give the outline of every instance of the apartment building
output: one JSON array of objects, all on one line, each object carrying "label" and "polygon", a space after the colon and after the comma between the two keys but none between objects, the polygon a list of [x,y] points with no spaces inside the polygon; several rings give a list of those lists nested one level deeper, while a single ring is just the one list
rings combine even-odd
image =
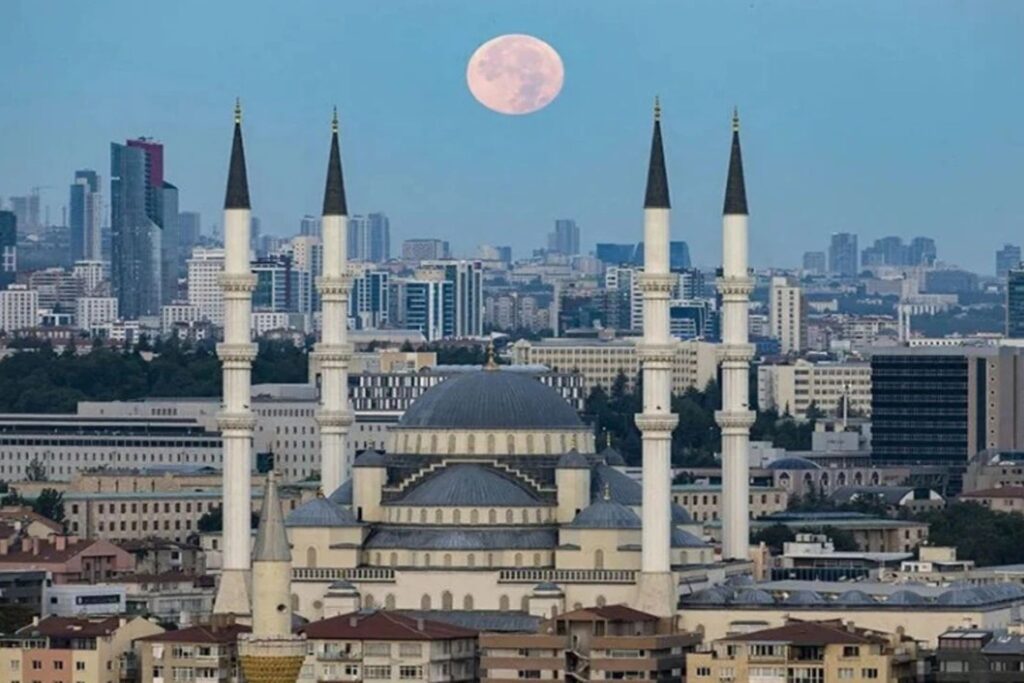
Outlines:
[{"label": "apartment building", "polygon": [[573,610],[542,623],[537,633],[485,633],[480,636],[481,665],[480,680],[486,683],[509,683],[525,679],[590,681],[620,679],[638,679],[669,682],[679,681],[685,673],[687,655],[701,640],[700,634],[682,632],[675,628],[672,619],[664,619],[621,605],[607,605]]},{"label": "apartment building", "polygon": [[[694,521],[698,522],[719,519],[721,510],[722,485],[704,484],[684,484],[672,486],[672,501],[686,510]],[[789,494],[786,489],[780,487],[750,486],[748,505],[749,518],[754,519],[784,511],[788,508]]]},{"label": "apartment building", "polygon": [[142,683],[188,682],[199,681],[206,683],[240,683],[242,679],[239,664],[237,643],[239,635],[251,632],[250,627],[233,623],[228,620],[217,620],[210,624],[199,625],[152,635],[138,640],[138,651]]},{"label": "apartment building", "polygon": [[871,364],[864,362],[812,362],[801,359],[792,363],[780,364],[766,364],[758,366],[758,407],[762,410],[775,410],[781,414],[788,414],[799,419],[806,419],[808,409],[813,405],[816,409],[827,414],[842,415],[845,407],[847,415],[871,417]]},{"label": "apartment building", "polygon": [[769,288],[769,320],[771,337],[779,341],[781,354],[802,353],[807,347],[807,305],[802,288],[785,277],[773,277]]},{"label": "apartment building", "polygon": [[689,655],[687,659],[687,683],[717,683],[721,681],[757,681],[761,683],[778,683],[793,682],[822,683],[834,681],[885,683],[911,683],[918,680],[916,675],[917,647],[913,640],[900,636],[858,628],[840,621],[809,622],[793,620],[783,626],[729,636],[710,643],[704,651]]},{"label": "apartment building", "polygon": [[19,542],[12,544],[5,540],[0,540],[0,571],[17,571],[36,570],[49,572],[53,584],[60,584],[78,582],[103,582],[122,574],[130,573],[135,570],[134,557],[109,541],[80,539],[76,536],[57,535],[50,539],[22,538]]}]

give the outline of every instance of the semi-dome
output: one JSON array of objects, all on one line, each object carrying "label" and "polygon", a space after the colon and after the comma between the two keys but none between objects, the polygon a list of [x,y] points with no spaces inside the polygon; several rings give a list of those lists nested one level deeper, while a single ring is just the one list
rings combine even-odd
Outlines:
[{"label": "semi-dome", "polygon": [[569,525],[573,528],[590,529],[639,529],[642,525],[641,520],[631,508],[611,500],[599,500],[578,513]]},{"label": "semi-dome", "polygon": [[394,505],[433,506],[509,506],[516,507],[541,505],[542,501],[522,484],[484,465],[467,463],[450,465],[440,470],[390,502]]},{"label": "semi-dome", "polygon": [[591,468],[587,458],[574,449],[559,457],[556,466],[557,469],[584,469],[588,470]]},{"label": "semi-dome", "polygon": [[413,402],[398,422],[398,429],[581,429],[583,425],[575,410],[558,392],[542,383],[530,373],[495,369],[486,369],[450,377],[425,392]]},{"label": "semi-dome", "polygon": [[285,527],[340,527],[359,526],[360,524],[348,509],[342,508],[323,497],[319,496],[297,507],[285,518]]}]

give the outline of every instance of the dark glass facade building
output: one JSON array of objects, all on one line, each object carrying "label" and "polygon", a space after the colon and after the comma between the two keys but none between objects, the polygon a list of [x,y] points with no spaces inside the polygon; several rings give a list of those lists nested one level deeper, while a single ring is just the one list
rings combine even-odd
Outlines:
[{"label": "dark glass facade building", "polygon": [[1024,268],[1014,267],[1009,270],[1007,274],[1006,301],[1006,337],[1018,339],[1024,338]]},{"label": "dark glass facade building", "polygon": [[0,210],[0,259],[0,288],[5,288],[15,281],[17,269],[17,218],[14,212]]}]

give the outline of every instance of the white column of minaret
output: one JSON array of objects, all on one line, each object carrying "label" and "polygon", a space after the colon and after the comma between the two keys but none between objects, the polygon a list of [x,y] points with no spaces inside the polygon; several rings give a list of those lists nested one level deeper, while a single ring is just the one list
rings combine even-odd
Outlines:
[{"label": "white column of minaret", "polygon": [[323,491],[329,495],[350,478],[350,463],[346,445],[348,432],[352,419],[348,403],[348,365],[351,352],[347,340],[347,320],[350,280],[347,270],[347,209],[345,203],[338,144],[337,121],[335,116],[322,223],[323,255],[323,274],[318,283],[322,304],[322,326],[321,341],[317,346],[316,353],[321,370],[320,407],[318,414],[321,446],[321,478]]},{"label": "white column of minaret", "polygon": [[669,268],[670,206],[660,127],[660,109],[656,103],[655,122],[644,214],[644,270],[638,282],[643,295],[643,337],[638,349],[643,378],[643,412],[634,418],[642,434],[642,574],[640,604],[646,609],[662,614],[674,614],[674,582],[672,578],[670,557],[671,531],[670,487],[671,436],[678,420],[671,410],[671,376],[676,347],[669,333],[669,302],[673,281]]},{"label": "white column of minaret", "polygon": [[749,362],[754,352],[748,342],[748,316],[749,296],[754,286],[748,270],[748,219],[738,133],[738,118],[734,117],[733,143],[723,219],[723,264],[718,286],[722,299],[722,343],[720,349],[722,384],[722,409],[715,414],[722,433],[722,557],[727,560],[748,560],[749,547],[749,432],[755,416],[749,409]]},{"label": "white column of minaret", "polygon": [[251,272],[249,251],[251,218],[240,131],[240,110],[236,108],[236,124],[224,217],[225,263],[221,280],[224,302],[224,341],[216,348],[223,370],[223,405],[218,420],[223,446],[223,557],[222,574],[214,612],[244,614],[249,612],[248,585],[251,562],[251,474],[254,419],[250,409],[251,385],[251,365],[257,351],[251,339],[251,298],[256,279]]}]

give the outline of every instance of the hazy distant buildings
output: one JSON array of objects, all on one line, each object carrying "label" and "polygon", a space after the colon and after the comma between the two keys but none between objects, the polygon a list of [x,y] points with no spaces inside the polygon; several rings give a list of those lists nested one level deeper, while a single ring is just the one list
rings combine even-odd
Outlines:
[{"label": "hazy distant buildings", "polygon": [[849,233],[834,233],[831,238],[829,249],[829,259],[828,268],[831,273],[846,277],[854,277],[858,271],[858,240],[857,235]]},{"label": "hazy distant buildings", "polygon": [[418,261],[444,259],[451,258],[449,242],[440,239],[422,238],[405,240],[402,244],[402,259],[408,261]]},{"label": "hazy distant buildings", "polygon": [[458,260],[460,261],[443,261],[425,262],[423,270],[434,271],[441,277],[452,285],[452,294],[454,298],[454,336],[459,338],[483,335],[483,265],[478,261]]},{"label": "hazy distant buildings", "polygon": [[1006,304],[1006,318],[1005,333],[1007,337],[1015,339],[1024,339],[1024,268],[1019,263],[1007,271]]},{"label": "hazy distant buildings", "polygon": [[[114,293],[118,300],[122,317],[133,319],[145,315],[158,316],[164,296],[165,282],[170,282],[171,274],[165,279],[165,263],[177,263],[177,189],[165,181],[163,175],[163,145],[147,139],[129,140],[125,145],[111,143],[111,274]],[[170,287],[165,296],[173,296],[174,288]]]},{"label": "hazy distant buildings", "polygon": [[548,234],[548,251],[554,253],[569,256],[576,255],[580,253],[579,247],[580,243],[580,231],[575,221],[571,219],[557,219],[555,222],[555,228],[553,232]]},{"label": "hazy distant buildings", "polygon": [[201,215],[197,212],[187,211],[189,212],[179,212],[178,217],[179,249],[184,254],[190,254],[192,249],[199,243],[201,236]]},{"label": "hazy distant buildings", "polygon": [[15,281],[17,269],[17,218],[14,212],[0,210],[0,288],[6,287]]},{"label": "hazy distant buildings", "polygon": [[13,196],[9,197],[12,212],[16,215],[18,225],[24,234],[35,234],[39,232],[43,226],[40,217],[40,200],[38,192],[34,191],[32,194],[24,196]]},{"label": "hazy distant buildings", "polygon": [[890,236],[875,240],[872,246],[863,250],[861,259],[863,267],[874,266],[932,266],[936,259],[937,252],[934,239],[926,237],[916,237],[908,244],[904,244],[901,238],[897,236]]},{"label": "hazy distant buildings", "polygon": [[595,254],[597,259],[607,265],[620,265],[633,263],[635,248],[635,244],[597,243]]},{"label": "hazy distant buildings", "polygon": [[825,252],[821,251],[808,251],[803,253],[802,264],[802,270],[809,273],[822,274],[826,272],[827,266],[827,261]]},{"label": "hazy distant buildings", "polygon": [[381,263],[390,259],[390,223],[386,215],[382,213],[371,213],[365,216],[351,216],[348,221],[348,260],[353,261],[362,261],[374,263]]},{"label": "hazy distant buildings", "polygon": [[224,269],[224,250],[220,248],[213,249],[195,248],[187,263],[188,277],[188,302],[199,309],[201,318],[217,326],[223,326],[223,311],[224,305],[222,288],[220,284],[220,276]]},{"label": "hazy distant buildings", "polygon": [[1020,265],[1022,258],[1021,248],[1019,245],[1005,244],[1002,248],[996,251],[996,275],[999,277],[1005,277],[1010,270],[1016,268]]},{"label": "hazy distant buildings", "polygon": [[771,336],[779,341],[781,354],[799,353],[807,347],[807,308],[802,288],[785,277],[774,277],[771,282],[770,291],[769,311]]},{"label": "hazy distant buildings", "polygon": [[299,232],[300,236],[318,237],[318,238],[322,237],[322,230],[320,217],[307,215],[301,219]]},{"label": "hazy distant buildings", "polygon": [[103,208],[99,174],[92,170],[80,170],[75,172],[74,182],[70,187],[68,224],[70,235],[71,255],[72,261],[85,260],[102,260],[102,212]]},{"label": "hazy distant buildings", "polygon": [[35,327],[38,319],[39,297],[38,292],[23,285],[12,284],[6,290],[0,290],[0,331],[8,333],[23,329]]}]

